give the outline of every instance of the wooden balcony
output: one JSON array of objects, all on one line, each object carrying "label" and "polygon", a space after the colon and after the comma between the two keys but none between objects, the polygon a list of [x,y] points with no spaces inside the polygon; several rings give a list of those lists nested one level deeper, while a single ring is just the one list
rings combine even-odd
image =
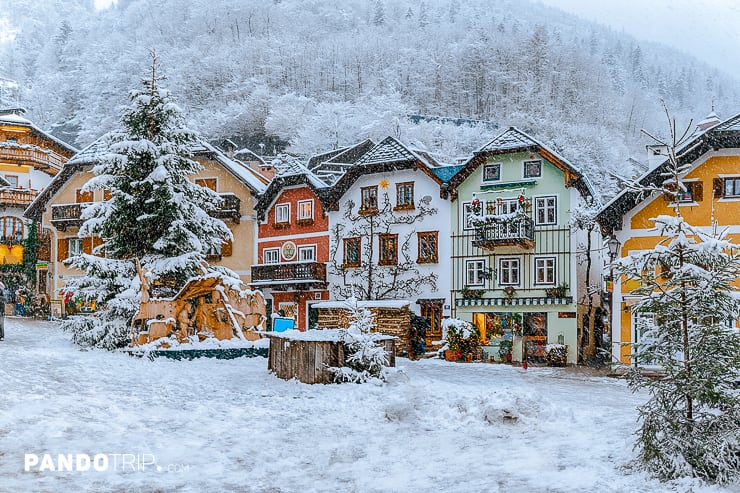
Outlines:
[{"label": "wooden balcony", "polygon": [[52,151],[31,147],[28,145],[6,145],[0,147],[0,162],[9,162],[13,164],[32,166],[37,169],[41,169],[45,170],[50,168],[61,169],[65,161],[64,157]]},{"label": "wooden balcony", "polygon": [[213,210],[208,211],[209,215],[224,220],[230,220],[239,225],[241,216],[240,205],[240,198],[232,193],[219,193],[222,201],[219,207]]},{"label": "wooden balcony", "polygon": [[52,205],[52,215],[51,222],[57,230],[64,231],[69,227],[79,227],[82,223],[81,215],[83,208],[89,203],[77,203],[73,204]]},{"label": "wooden balcony", "polygon": [[263,264],[252,266],[252,278],[251,285],[258,287],[267,287],[278,290],[301,290],[317,288],[323,290],[326,286],[326,265],[322,263],[312,262],[293,262],[291,263]]},{"label": "wooden balcony", "polygon": [[0,207],[17,207],[25,209],[35,199],[39,192],[37,190],[29,189],[4,189],[0,191]]},{"label": "wooden balcony", "polygon": [[524,249],[531,249],[535,247],[534,234],[534,224],[532,219],[528,217],[522,217],[505,223],[496,223],[478,227],[475,230],[475,237],[472,243],[473,246],[488,250],[492,250],[498,247],[511,246],[520,247]]}]

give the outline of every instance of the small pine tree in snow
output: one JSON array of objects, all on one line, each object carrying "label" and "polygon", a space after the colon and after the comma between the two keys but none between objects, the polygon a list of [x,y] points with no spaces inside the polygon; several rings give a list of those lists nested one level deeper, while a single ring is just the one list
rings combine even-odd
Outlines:
[{"label": "small pine tree in snow", "polygon": [[[617,272],[640,284],[632,293],[640,297],[633,309],[642,322],[637,328],[643,335],[632,356],[637,365],[629,375],[631,388],[648,390],[651,398],[638,409],[640,424],[636,446],[642,466],[660,478],[669,480],[689,476],[719,483],[729,482],[740,475],[740,392],[732,386],[740,374],[740,335],[732,325],[740,315],[736,288],[732,286],[740,273],[739,249],[711,228],[697,228],[686,223],[676,203],[675,215],[655,217],[657,233],[665,238],[652,250],[630,256],[616,263]],[[670,172],[660,190],[677,203],[677,193],[683,189],[680,178],[685,171],[676,152],[685,141],[677,138],[672,124],[672,143],[661,142],[669,148]],[[657,364],[664,376],[654,380],[644,376],[638,367]]]},{"label": "small pine tree in snow", "polygon": [[373,379],[385,380],[385,374],[384,370],[388,365],[388,353],[378,341],[386,337],[382,334],[371,331],[375,327],[373,314],[365,308],[359,307],[356,299],[347,300],[346,306],[350,310],[353,320],[347,329],[342,329],[340,337],[344,344],[346,353],[345,366],[338,368],[329,368],[335,373],[335,382],[344,382],[363,383]]},{"label": "small pine tree in snow", "polygon": [[75,341],[84,345],[109,348],[125,346],[129,339],[129,323],[138,305],[138,284],[134,261],[139,258],[143,270],[150,278],[154,295],[171,296],[190,278],[207,271],[206,254],[232,235],[223,222],[208,215],[206,210],[216,208],[220,200],[218,195],[189,181],[187,177],[201,170],[200,164],[188,157],[197,143],[197,136],[185,127],[181,111],[170,99],[169,93],[158,86],[156,54],[152,53],[151,73],[143,82],[143,89],[130,92],[131,105],[122,114],[121,129],[103,136],[99,143],[104,149],[92,171],[96,176],[85,184],[82,191],[109,190],[110,200],[90,204],[84,211],[80,237],[101,237],[102,243],[93,253],[104,252],[106,258],[85,254],[72,258],[72,266],[85,271],[86,275],[69,283],[66,288],[84,296],[93,297],[108,308],[94,317],[82,317],[66,322],[65,327],[73,332]]}]

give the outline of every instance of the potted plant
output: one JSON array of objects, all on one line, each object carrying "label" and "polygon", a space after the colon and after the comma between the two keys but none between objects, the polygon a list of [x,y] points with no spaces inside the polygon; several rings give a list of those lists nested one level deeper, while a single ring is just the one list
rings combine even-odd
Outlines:
[{"label": "potted plant", "polygon": [[445,352],[445,359],[454,361],[463,358],[472,360],[474,356],[480,351],[480,334],[477,328],[470,323],[466,321],[458,319],[447,319],[442,322],[443,340],[447,342],[447,349]]},{"label": "potted plant", "polygon": [[511,304],[512,300],[516,293],[516,289],[512,286],[506,286],[504,289],[504,293],[506,300],[507,304]]},{"label": "potted plant", "polygon": [[486,291],[482,289],[472,289],[466,285],[459,291],[464,299],[481,299]]}]

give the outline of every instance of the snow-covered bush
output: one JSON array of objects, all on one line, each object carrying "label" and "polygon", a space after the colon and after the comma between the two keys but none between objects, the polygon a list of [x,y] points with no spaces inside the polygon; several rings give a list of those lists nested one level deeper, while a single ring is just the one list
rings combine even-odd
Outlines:
[{"label": "snow-covered bush", "polygon": [[353,320],[347,329],[340,329],[340,340],[344,345],[346,354],[345,366],[328,368],[335,374],[335,382],[344,382],[363,383],[374,379],[385,380],[385,370],[389,364],[387,350],[378,342],[388,337],[382,334],[372,331],[374,324],[374,315],[365,308],[359,307],[356,299],[352,299],[347,302],[347,308],[351,313]]},{"label": "snow-covered bush", "polygon": [[459,353],[461,357],[469,353],[476,354],[480,348],[480,334],[478,328],[469,322],[460,319],[450,318],[442,321],[442,341],[446,343],[446,348]]}]

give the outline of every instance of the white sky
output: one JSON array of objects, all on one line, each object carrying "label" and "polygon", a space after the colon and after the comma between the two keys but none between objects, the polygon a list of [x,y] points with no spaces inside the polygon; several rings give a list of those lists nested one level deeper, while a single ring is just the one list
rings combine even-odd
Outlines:
[{"label": "white sky", "polygon": [[616,30],[623,30],[641,40],[659,42],[679,49],[740,78],[740,2],[735,0],[539,0],[544,4],[560,8],[584,18],[607,25]]}]

